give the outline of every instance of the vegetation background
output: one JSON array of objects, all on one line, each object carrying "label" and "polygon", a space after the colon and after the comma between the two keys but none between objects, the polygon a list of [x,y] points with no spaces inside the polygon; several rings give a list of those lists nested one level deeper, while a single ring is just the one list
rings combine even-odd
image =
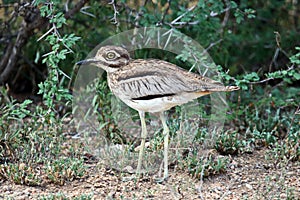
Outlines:
[{"label": "vegetation background", "polygon": [[[209,53],[215,62],[219,65],[219,73],[223,76],[224,84],[235,84],[241,86],[241,91],[235,92],[228,97],[231,101],[226,123],[227,130],[222,133],[215,145],[215,149],[222,155],[242,155],[255,152],[259,149],[266,149],[271,163],[281,163],[283,168],[292,163],[299,167],[300,157],[300,28],[300,2],[295,0],[268,0],[264,1],[196,0],[191,1],[173,0],[125,0],[97,1],[93,0],[47,1],[43,0],[25,1],[0,0],[0,7],[0,136],[0,183],[10,183],[33,186],[40,186],[46,183],[63,185],[88,176],[88,162],[93,156],[85,153],[83,147],[70,141],[70,136],[75,131],[72,127],[71,105],[72,97],[72,80],[76,75],[75,63],[83,58],[98,44],[110,36],[120,32],[138,27],[152,26],[178,30],[199,42]],[[188,158],[181,162],[182,173],[191,174],[192,177],[206,177],[225,172],[228,168],[230,161],[216,157],[205,160]],[[288,199],[296,199],[300,188],[283,187]],[[109,118],[109,113],[98,113],[104,124]],[[116,130],[108,123],[103,129],[108,133],[112,133]],[[110,94],[108,90],[99,95],[104,99]],[[142,57],[150,56],[142,50],[138,55]],[[163,55],[153,52],[155,57],[164,59]],[[79,198],[93,198],[83,195]],[[174,58],[173,62],[180,62]]]}]

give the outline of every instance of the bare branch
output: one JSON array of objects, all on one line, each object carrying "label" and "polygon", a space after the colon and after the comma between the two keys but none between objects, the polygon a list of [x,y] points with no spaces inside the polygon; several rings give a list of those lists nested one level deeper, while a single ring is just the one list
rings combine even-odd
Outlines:
[{"label": "bare branch", "polygon": [[163,24],[166,16],[167,15],[170,8],[171,2],[171,0],[168,0],[167,3],[168,4],[167,7],[164,12],[162,16],[160,21],[156,24],[158,26]]},{"label": "bare branch", "polygon": [[223,29],[226,25],[228,21],[230,15],[230,11],[231,7],[230,2],[227,0],[225,0],[226,5],[226,9],[224,10],[225,12],[224,18],[222,22],[222,28],[221,32],[223,32]]},{"label": "bare branch", "polygon": [[64,15],[66,19],[72,18],[75,13],[79,12],[82,7],[84,7],[84,5],[88,2],[90,1],[88,0],[80,0],[72,9],[65,13],[65,15]]},{"label": "bare branch", "polygon": [[[41,17],[38,8],[32,7],[32,6],[28,4],[24,8],[26,13],[25,14],[24,19],[18,31],[17,37],[15,43],[11,43],[10,49],[9,47],[4,54],[0,64],[0,85],[6,83],[11,73],[15,67],[17,63],[20,52],[23,47],[27,42],[30,37],[34,34],[34,29],[44,27],[47,23],[46,19]],[[31,20],[34,19],[33,21]]]},{"label": "bare branch", "polygon": [[[28,3],[26,4],[19,5],[18,12],[22,12],[23,20],[17,34],[16,40],[13,43],[11,38],[6,50],[1,59],[0,66],[0,85],[6,84],[12,72],[16,68],[20,53],[22,49],[25,45],[30,37],[35,34],[34,30],[38,29],[39,31],[43,29],[49,25],[48,18],[41,17],[39,9]],[[72,9],[68,10],[65,14],[65,18],[68,19],[70,18],[84,6],[84,4],[88,2],[88,0],[80,0]]]}]

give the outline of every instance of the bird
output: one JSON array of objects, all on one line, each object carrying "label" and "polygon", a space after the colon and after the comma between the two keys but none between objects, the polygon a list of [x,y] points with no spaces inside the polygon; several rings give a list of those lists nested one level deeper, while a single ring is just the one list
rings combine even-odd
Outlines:
[{"label": "bird", "polygon": [[142,162],[144,154],[147,135],[145,116],[145,112],[155,113],[159,113],[163,128],[164,143],[163,158],[163,168],[164,172],[161,180],[167,180],[169,175],[168,172],[168,155],[169,133],[169,129],[166,122],[165,112],[175,106],[184,104],[205,95],[208,95],[214,92],[230,91],[239,90],[239,86],[224,86],[222,83],[196,73],[192,73],[169,62],[157,59],[132,59],[127,49],[120,46],[108,45],[98,49],[94,57],[83,60],[76,63],[78,65],[94,65],[106,71],[107,75],[108,85],[113,94],[130,107],[138,111],[142,128],[141,135],[141,144],[139,150],[138,162],[136,171],[137,179],[139,179],[141,175]]}]

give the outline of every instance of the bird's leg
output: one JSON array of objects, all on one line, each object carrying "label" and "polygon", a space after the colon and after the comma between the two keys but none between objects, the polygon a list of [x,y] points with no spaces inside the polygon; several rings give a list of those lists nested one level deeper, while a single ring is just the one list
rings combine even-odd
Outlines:
[{"label": "bird's leg", "polygon": [[169,129],[166,122],[166,118],[163,111],[162,113],[161,111],[160,116],[160,117],[163,127],[164,144],[164,153],[163,151],[164,157],[164,161],[163,159],[164,165],[164,171],[163,180],[166,180],[168,177],[168,152],[169,136]]},{"label": "bird's leg", "polygon": [[141,111],[139,111],[139,115],[140,117],[142,130],[141,135],[141,142],[139,154],[138,160],[137,173],[137,178],[139,178],[141,173],[142,160],[143,160],[145,144],[146,139],[147,135],[147,132],[145,118],[145,112]]}]

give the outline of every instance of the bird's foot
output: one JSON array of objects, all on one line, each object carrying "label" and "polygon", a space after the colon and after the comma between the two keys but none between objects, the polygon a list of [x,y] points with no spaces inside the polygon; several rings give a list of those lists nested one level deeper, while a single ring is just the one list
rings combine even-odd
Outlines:
[{"label": "bird's foot", "polygon": [[139,181],[140,178],[141,177],[135,174],[134,175],[123,177],[122,176],[122,181],[125,182],[132,181],[136,182]]},{"label": "bird's foot", "polygon": [[160,183],[167,182],[168,179],[168,175],[164,175],[163,177],[159,177],[159,176],[154,178],[154,180],[156,183]]}]

